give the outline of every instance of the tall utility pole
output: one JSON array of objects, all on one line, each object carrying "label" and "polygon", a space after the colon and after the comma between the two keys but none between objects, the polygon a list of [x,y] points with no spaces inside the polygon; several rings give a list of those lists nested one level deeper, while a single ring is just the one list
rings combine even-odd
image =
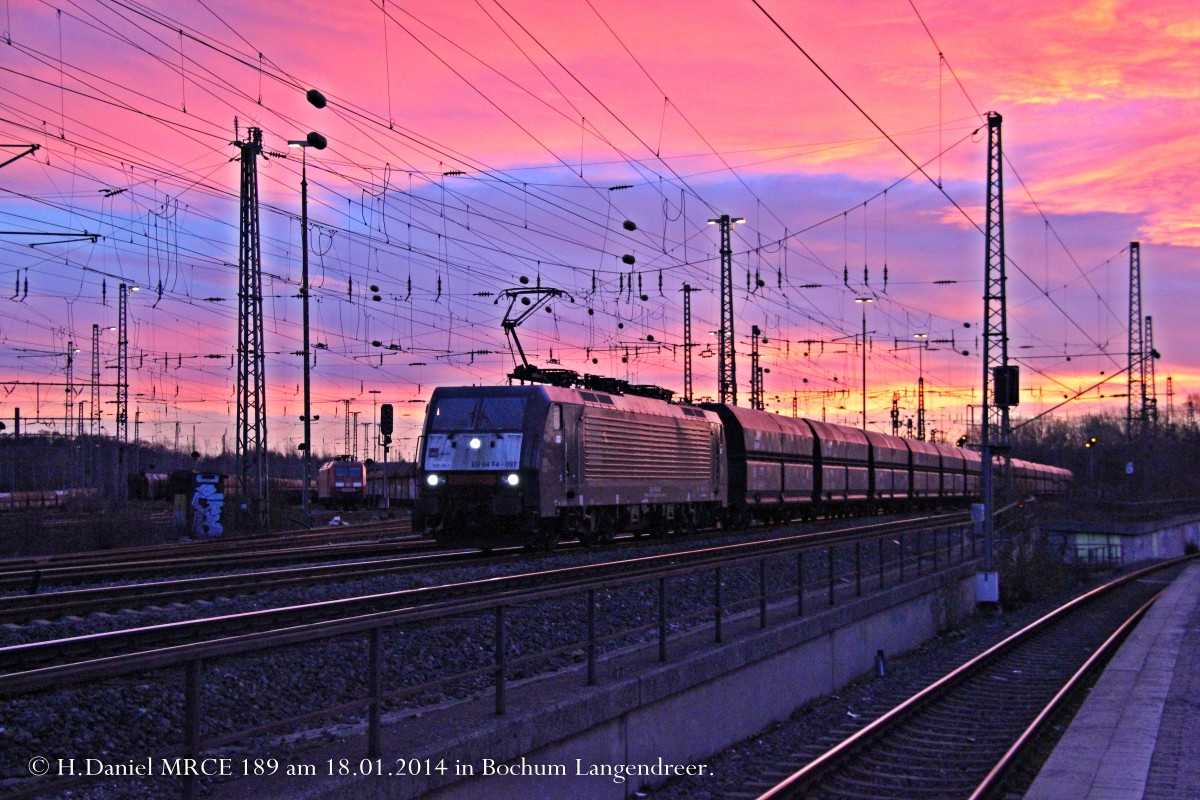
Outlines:
[{"label": "tall utility pole", "polygon": [[354,451],[351,450],[352,424],[350,408],[353,399],[343,399],[345,415],[344,424],[344,445],[343,454],[350,454]]},{"label": "tall utility pole", "polygon": [[[303,413],[302,417],[304,437],[302,446],[303,452],[302,515],[307,525],[312,523],[311,508],[312,453],[311,424],[317,417],[311,413],[311,380],[309,278],[306,156],[308,148],[324,149],[327,145],[327,138],[316,132],[310,132],[304,140],[288,140],[289,147],[300,147],[302,152],[301,195],[301,237],[302,261],[301,276],[302,324],[303,390]],[[317,90],[308,90],[308,101],[318,108],[325,107],[326,101]]]},{"label": "tall utility pole", "polygon": [[100,436],[101,422],[100,387],[101,363],[100,365],[99,324],[92,324],[92,355],[91,388],[90,436],[95,437]]},{"label": "tall utility pole", "polygon": [[925,384],[923,376],[919,376],[918,385],[918,391],[917,430],[916,438],[924,442],[925,436]]},{"label": "tall utility pole", "polygon": [[692,350],[695,344],[692,339],[691,314],[690,294],[700,290],[685,283],[683,287],[684,299],[684,393],[683,403],[691,403],[693,398],[693,381]]},{"label": "tall utility pole", "polygon": [[265,358],[262,299],[261,259],[257,181],[257,157],[262,154],[262,132],[258,127],[247,130],[247,140],[233,143],[240,149],[241,172],[240,193],[239,303],[237,359],[237,412],[235,446],[241,490],[256,517],[259,532],[266,532],[269,518],[268,473],[265,385]]},{"label": "tall utility pole", "polygon": [[759,363],[759,345],[761,330],[757,325],[752,325],[751,348],[751,391],[750,408],[757,410],[763,410],[764,406],[763,398],[762,375]]},{"label": "tall utility pole", "polygon": [[862,306],[862,348],[861,352],[862,366],[861,376],[862,380],[862,401],[861,424],[863,430],[867,430],[867,333],[866,306],[874,301],[872,297],[856,297],[854,302]]},{"label": "tall utility pole", "polygon": [[735,329],[734,325],[731,226],[737,223],[744,223],[744,218],[733,218],[726,213],[717,218],[709,219],[709,224],[718,224],[720,228],[721,287],[718,368],[718,399],[720,403],[737,404],[736,368],[735,363]]},{"label": "tall utility pole", "polygon": [[1166,379],[1166,421],[1169,425],[1173,420],[1174,411],[1173,406],[1174,389],[1173,388],[1173,377],[1168,375]]},{"label": "tall utility pole", "polygon": [[1158,423],[1158,417],[1155,368],[1155,351],[1153,343],[1153,330],[1152,317],[1148,314],[1144,320],[1144,343],[1145,351],[1143,355],[1144,372],[1147,377],[1145,393],[1147,398],[1146,407],[1151,432],[1157,433]]},{"label": "tall utility pole", "polygon": [[362,457],[360,460],[366,461],[370,457],[373,461],[372,445],[372,441],[370,432],[373,422],[358,422],[360,412],[355,412],[355,420],[362,430],[361,439]]},{"label": "tall utility pole", "polygon": [[925,420],[925,383],[923,375],[923,353],[928,347],[928,332],[918,332],[912,336],[918,340],[918,352],[919,374],[917,389],[917,429],[916,438],[921,441],[925,440],[926,431]]},{"label": "tall utility pole", "polygon": [[977,601],[993,602],[998,600],[998,578],[993,566],[993,452],[1007,452],[1009,445],[1009,406],[1017,404],[1018,392],[1016,369],[1009,367],[1007,357],[1005,247],[1002,167],[1003,157],[1001,132],[1002,118],[997,112],[987,114],[989,135],[986,196],[984,326],[981,432],[983,532],[985,541],[984,572],[977,577]]},{"label": "tall utility pole", "polygon": [[71,436],[74,413],[74,387],[73,374],[74,344],[72,340],[67,342],[65,377],[66,381],[65,396],[64,431],[64,435]]},{"label": "tall utility pole", "polygon": [[126,498],[127,486],[125,470],[125,448],[128,441],[128,392],[129,384],[127,319],[129,286],[125,283],[120,283],[119,288],[118,353],[117,376],[117,467],[114,485],[115,496],[122,499]]},{"label": "tall utility pole", "polygon": [[1140,272],[1140,243],[1135,241],[1130,243],[1129,316],[1128,337],[1127,404],[1126,439],[1131,440],[1135,435],[1139,436],[1144,435],[1147,416],[1146,409],[1146,391],[1143,332],[1143,321],[1141,305]]},{"label": "tall utility pole", "polygon": [[117,381],[116,434],[119,449],[128,440],[128,367],[127,350],[128,346],[127,331],[127,302],[129,286],[125,283],[119,283],[118,336]]}]

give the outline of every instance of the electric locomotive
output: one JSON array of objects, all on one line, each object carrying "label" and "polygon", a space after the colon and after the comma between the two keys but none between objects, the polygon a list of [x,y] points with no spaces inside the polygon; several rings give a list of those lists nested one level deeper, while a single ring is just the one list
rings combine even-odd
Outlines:
[{"label": "electric locomotive", "polygon": [[[595,381],[587,388],[540,385],[493,387],[447,387],[434,389],[418,454],[419,492],[414,513],[414,529],[431,533],[443,543],[487,547],[515,544],[551,547],[562,537],[577,537],[588,543],[610,538],[616,531],[653,532],[712,525],[726,506],[725,446],[720,421],[712,412],[643,395],[603,390],[609,384]],[[632,388],[622,382],[613,382],[611,389]]]},{"label": "electric locomotive", "polygon": [[362,502],[367,492],[366,465],[359,461],[336,460],[327,462],[320,467],[317,474],[317,492],[319,501],[329,505],[339,504],[348,507]]}]

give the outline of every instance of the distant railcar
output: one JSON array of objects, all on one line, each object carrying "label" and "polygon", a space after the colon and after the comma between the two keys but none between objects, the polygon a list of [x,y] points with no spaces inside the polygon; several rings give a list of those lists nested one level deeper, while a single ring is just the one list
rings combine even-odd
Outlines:
[{"label": "distant railcar", "polygon": [[368,465],[367,471],[368,499],[381,500],[386,497],[391,506],[407,506],[412,504],[416,496],[416,465],[410,462],[375,462]]},{"label": "distant railcar", "polygon": [[130,499],[155,500],[168,499],[169,476],[165,473],[142,472],[127,476],[128,495]]},{"label": "distant railcar", "polygon": [[28,509],[42,509],[66,506],[74,502],[95,498],[99,496],[99,490],[93,487],[34,491],[0,492],[0,511],[12,511]]}]

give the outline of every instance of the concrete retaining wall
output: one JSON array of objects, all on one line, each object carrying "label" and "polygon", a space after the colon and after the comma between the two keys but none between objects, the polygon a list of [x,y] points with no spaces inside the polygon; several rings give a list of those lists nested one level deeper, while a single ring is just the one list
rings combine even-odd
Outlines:
[{"label": "concrete retaining wall", "polygon": [[[721,648],[698,651],[605,690],[638,699],[630,704],[615,703],[610,718],[596,722],[570,705],[556,709],[555,714],[579,715],[580,732],[525,754],[515,767],[525,775],[476,776],[430,794],[438,800],[525,798],[611,800],[626,798],[644,785],[663,782],[659,777],[632,777],[620,783],[608,775],[578,775],[596,765],[656,765],[660,762],[708,768],[704,759],[782,719],[807,702],[831,693],[873,669],[877,650],[899,656],[933,637],[946,620],[947,607],[965,613],[974,609],[974,575],[960,571],[941,581],[922,581],[922,593],[895,591],[743,638]],[[499,731],[481,738],[467,759],[478,760],[500,752],[503,733]]]}]

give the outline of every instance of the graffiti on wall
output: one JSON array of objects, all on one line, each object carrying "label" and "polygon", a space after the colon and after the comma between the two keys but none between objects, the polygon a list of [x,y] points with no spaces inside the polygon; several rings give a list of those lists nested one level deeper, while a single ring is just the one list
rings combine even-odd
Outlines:
[{"label": "graffiti on wall", "polygon": [[191,500],[192,514],[192,530],[199,537],[215,537],[223,534],[223,527],[221,523],[221,514],[224,503],[223,482],[224,476],[216,473],[196,473],[195,478],[195,489]]}]

